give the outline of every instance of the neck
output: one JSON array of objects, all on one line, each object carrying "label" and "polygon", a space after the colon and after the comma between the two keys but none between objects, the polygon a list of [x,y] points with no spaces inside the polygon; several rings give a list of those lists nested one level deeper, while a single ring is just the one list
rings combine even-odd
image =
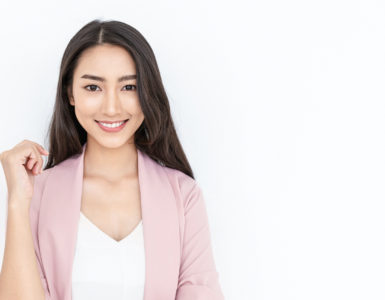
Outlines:
[{"label": "neck", "polygon": [[84,156],[84,177],[95,177],[102,178],[108,181],[115,182],[128,177],[136,176],[138,171],[137,162],[138,156],[135,144],[128,142],[116,148],[107,148],[96,141],[88,138]]}]

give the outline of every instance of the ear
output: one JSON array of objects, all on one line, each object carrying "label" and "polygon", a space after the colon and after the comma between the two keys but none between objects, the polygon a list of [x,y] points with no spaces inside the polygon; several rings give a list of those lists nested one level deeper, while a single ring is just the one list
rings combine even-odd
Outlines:
[{"label": "ear", "polygon": [[67,90],[67,94],[69,99],[70,105],[74,106],[75,104],[74,99],[72,95],[70,87],[68,87]]}]

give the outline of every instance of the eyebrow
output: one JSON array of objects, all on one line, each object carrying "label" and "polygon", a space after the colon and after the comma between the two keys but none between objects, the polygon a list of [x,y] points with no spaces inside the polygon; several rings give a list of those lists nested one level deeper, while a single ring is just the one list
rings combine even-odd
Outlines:
[{"label": "eyebrow", "polygon": [[[94,80],[103,82],[107,80],[106,79],[102,77],[96,76],[97,75],[84,74],[81,78]],[[118,82],[127,81],[125,80],[135,79],[137,78],[136,74],[132,74],[134,75],[125,75],[119,78],[118,77]]]}]

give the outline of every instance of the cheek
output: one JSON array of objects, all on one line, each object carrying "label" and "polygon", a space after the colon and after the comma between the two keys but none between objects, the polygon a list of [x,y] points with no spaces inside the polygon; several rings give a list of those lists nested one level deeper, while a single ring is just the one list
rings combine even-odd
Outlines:
[{"label": "cheek", "polygon": [[132,117],[139,118],[143,115],[140,103],[138,98],[139,97],[130,95],[127,98],[122,101],[124,110],[132,115]]},{"label": "cheek", "polygon": [[95,114],[95,109],[91,107],[93,106],[85,102],[81,102],[81,104],[79,100],[76,106],[75,104],[75,114],[77,118],[79,123],[81,124],[83,128],[87,128],[93,122],[93,117]]},{"label": "cheek", "polygon": [[98,101],[95,97],[84,96],[82,97],[77,97],[76,99],[76,103],[75,108],[78,112],[79,114],[84,115],[90,115],[94,114],[97,110],[99,106]]},{"label": "cheek", "polygon": [[134,111],[136,115],[140,116],[143,115],[139,99],[138,96],[137,98],[136,96],[134,101],[132,101],[133,107],[133,111]]}]

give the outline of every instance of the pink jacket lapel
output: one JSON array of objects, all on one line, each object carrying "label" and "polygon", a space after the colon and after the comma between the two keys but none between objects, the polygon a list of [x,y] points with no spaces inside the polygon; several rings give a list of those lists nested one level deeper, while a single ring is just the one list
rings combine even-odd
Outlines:
[{"label": "pink jacket lapel", "polygon": [[[46,280],[52,299],[71,300],[71,281],[72,267],[75,250],[78,225],[80,214],[85,143],[82,153],[68,159],[51,169],[41,199],[38,231],[40,252],[40,256],[44,267]],[[175,299],[175,293],[178,283],[178,275],[180,262],[181,246],[179,227],[180,222],[174,192],[165,169],[138,149],[138,167],[141,196],[142,216],[144,235],[146,267],[144,299]]]}]

